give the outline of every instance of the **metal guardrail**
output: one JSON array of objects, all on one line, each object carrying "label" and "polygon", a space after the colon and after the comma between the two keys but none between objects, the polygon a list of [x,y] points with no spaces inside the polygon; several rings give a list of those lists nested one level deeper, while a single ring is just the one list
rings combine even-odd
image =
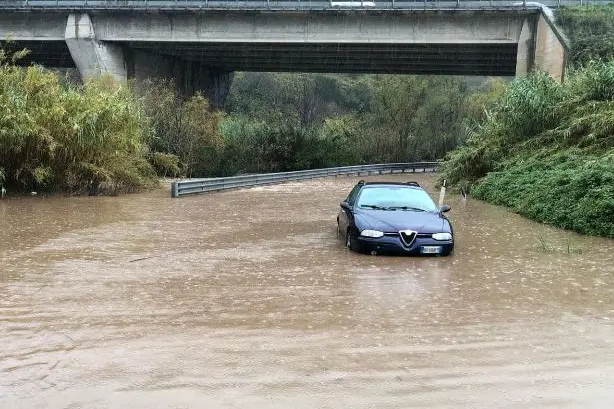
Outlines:
[{"label": "metal guardrail", "polygon": [[0,9],[66,9],[73,10],[84,9],[88,10],[103,9],[109,10],[118,9],[234,9],[348,9],[356,8],[363,9],[405,9],[428,8],[484,8],[517,7],[521,6],[536,8],[541,4],[551,7],[556,7],[568,5],[601,5],[614,2],[605,0],[544,0],[537,2],[523,0],[379,0],[372,1],[360,0],[349,1],[327,0],[0,0]]},{"label": "metal guardrail", "polygon": [[429,171],[434,172],[441,162],[418,162],[416,163],[403,163],[381,164],[362,165],[287,172],[259,174],[205,179],[191,179],[173,182],[171,186],[171,196],[174,198],[186,195],[240,188],[259,186],[292,181],[334,176],[355,174],[388,173],[401,173],[421,171],[425,172]]}]

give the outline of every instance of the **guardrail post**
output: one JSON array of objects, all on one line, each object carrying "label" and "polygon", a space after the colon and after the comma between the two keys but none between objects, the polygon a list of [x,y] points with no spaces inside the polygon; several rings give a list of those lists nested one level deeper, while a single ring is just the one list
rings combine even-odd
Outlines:
[{"label": "guardrail post", "polygon": [[179,197],[179,190],[178,188],[179,186],[177,181],[173,181],[171,185],[171,197],[175,198]]}]

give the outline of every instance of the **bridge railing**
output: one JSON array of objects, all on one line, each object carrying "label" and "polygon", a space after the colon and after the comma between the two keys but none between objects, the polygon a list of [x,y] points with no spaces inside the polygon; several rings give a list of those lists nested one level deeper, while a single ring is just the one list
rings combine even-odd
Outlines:
[{"label": "bridge railing", "polygon": [[[329,9],[333,8],[346,9],[358,8],[365,9],[406,9],[429,8],[472,8],[495,7],[536,7],[536,3],[525,0],[385,0],[368,1],[364,0],[341,1],[337,0],[0,0],[0,8],[22,8],[91,9],[191,9],[213,8],[256,9]],[[612,3],[612,0],[542,0],[537,2],[553,8],[566,5],[575,5],[590,4],[594,5]]]},{"label": "bridge railing", "polygon": [[250,187],[317,178],[354,174],[359,175],[366,174],[397,173],[434,172],[441,162],[417,162],[415,163],[403,163],[377,164],[350,166],[297,171],[260,174],[246,175],[205,179],[189,179],[172,182],[171,189],[171,196],[175,198],[180,196],[232,189]]}]

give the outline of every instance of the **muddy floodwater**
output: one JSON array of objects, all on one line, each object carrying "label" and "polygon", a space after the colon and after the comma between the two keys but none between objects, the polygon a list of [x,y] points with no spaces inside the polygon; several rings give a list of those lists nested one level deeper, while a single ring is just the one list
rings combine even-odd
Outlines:
[{"label": "muddy floodwater", "polygon": [[[167,189],[123,197],[43,198],[0,199],[0,409],[71,408],[301,408],[614,408],[614,240],[585,237],[531,222],[498,207],[448,194],[456,237],[456,254],[450,257],[418,258],[360,255],[348,252],[336,237],[337,205],[360,178],[340,177],[172,199]],[[411,177],[428,187],[436,200],[433,175],[372,176],[365,179],[405,180]]]}]

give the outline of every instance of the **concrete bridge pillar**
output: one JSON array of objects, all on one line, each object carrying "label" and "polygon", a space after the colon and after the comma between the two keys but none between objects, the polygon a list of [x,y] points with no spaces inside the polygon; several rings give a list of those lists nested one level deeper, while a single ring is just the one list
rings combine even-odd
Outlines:
[{"label": "concrete bridge pillar", "polygon": [[557,26],[551,10],[544,8],[537,18],[525,18],[520,33],[518,40],[517,62],[516,69],[516,76],[525,76],[534,70],[545,71],[555,79],[562,82],[564,80],[567,57],[569,46],[569,40],[565,37],[561,28]]},{"label": "concrete bridge pillar", "polygon": [[535,25],[532,19],[527,18],[523,21],[518,42],[517,61],[516,68],[516,76],[525,76],[529,74],[534,64],[534,45]]},{"label": "concrete bridge pillar", "polygon": [[535,39],[535,66],[539,69],[547,72],[554,78],[559,81],[563,81],[565,76],[565,68],[569,46],[569,41],[565,36],[560,28],[556,25],[551,11],[546,11],[538,17]]},{"label": "concrete bridge pillar", "polygon": [[127,78],[127,74],[124,56],[121,47],[113,44],[103,43],[97,40],[92,22],[88,14],[80,13],[72,13],[68,17],[65,33],[65,40],[72,57],[81,75],[82,79],[86,80],[91,77],[107,73],[111,75],[117,80],[121,82],[125,82]]},{"label": "concrete bridge pillar", "polygon": [[133,78],[138,82],[151,78],[157,78],[172,79],[177,85],[181,94],[187,96],[200,92],[207,97],[212,108],[221,108],[224,104],[229,91],[233,76],[231,71],[221,70],[210,67],[201,62],[185,60],[181,58],[132,49],[128,47],[108,42],[99,41],[96,37],[94,26],[88,14],[82,13],[74,13],[69,15],[65,32],[65,40],[69,50],[83,80],[95,76],[103,74],[109,74],[119,82],[124,83],[129,79]]}]

